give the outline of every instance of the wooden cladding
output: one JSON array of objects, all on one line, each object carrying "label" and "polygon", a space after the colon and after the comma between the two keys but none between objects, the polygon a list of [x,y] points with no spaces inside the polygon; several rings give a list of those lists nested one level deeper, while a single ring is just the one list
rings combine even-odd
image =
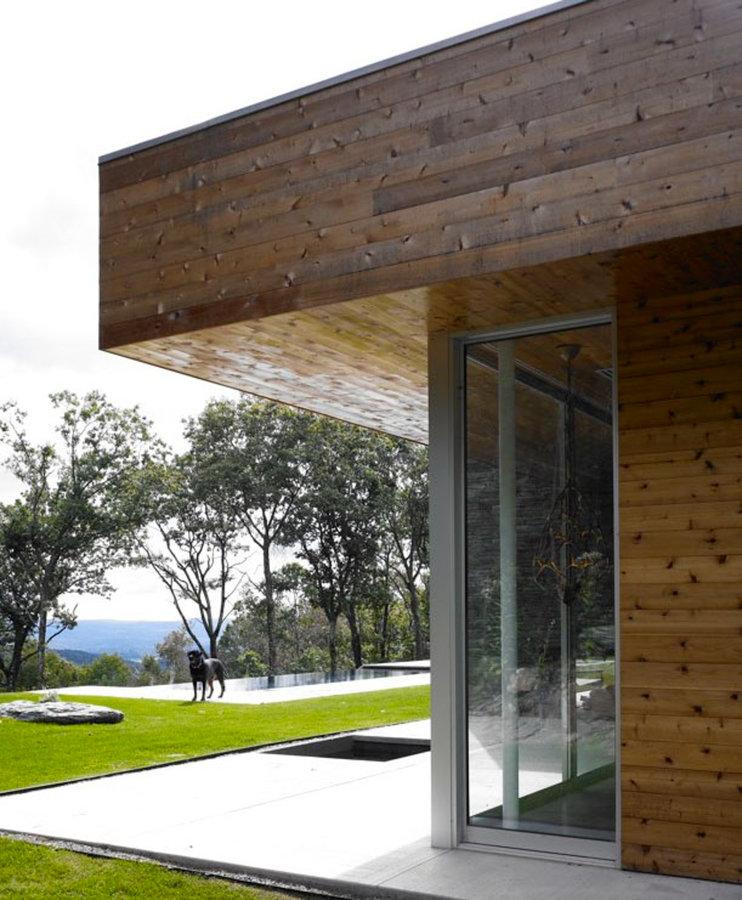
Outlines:
[{"label": "wooden cladding", "polygon": [[328,304],[623,247],[742,223],[742,68],[739,55],[742,7],[734,0],[594,0],[450,46],[101,164],[101,344],[111,348]]},{"label": "wooden cladding", "polygon": [[[619,475],[621,575],[622,857],[625,866],[642,870],[742,882],[742,458],[742,284],[722,288],[672,294],[660,288],[618,298]],[[686,262],[679,257],[674,265],[681,270]]]},{"label": "wooden cladding", "polygon": [[443,48],[101,163],[100,340],[104,349],[423,442],[427,435],[427,344],[430,336],[616,306],[619,455],[623,865],[649,871],[742,882],[742,120],[742,0],[592,0]]}]

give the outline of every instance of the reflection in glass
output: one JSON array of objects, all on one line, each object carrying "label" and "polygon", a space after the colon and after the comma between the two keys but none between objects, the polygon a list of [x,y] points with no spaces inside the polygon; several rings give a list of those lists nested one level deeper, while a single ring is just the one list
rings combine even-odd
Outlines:
[{"label": "reflection in glass", "polygon": [[466,353],[466,570],[469,823],[494,828],[606,840],[615,838],[615,757],[612,402],[610,325],[468,345]]}]

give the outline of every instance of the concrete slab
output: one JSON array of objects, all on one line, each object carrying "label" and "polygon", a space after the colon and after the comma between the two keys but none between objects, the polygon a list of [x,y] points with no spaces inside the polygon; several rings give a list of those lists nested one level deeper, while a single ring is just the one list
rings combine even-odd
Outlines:
[{"label": "concrete slab", "polygon": [[[740,900],[740,886],[625,872],[615,869],[459,849],[448,851],[430,847],[430,755],[425,753],[385,762],[280,755],[261,750],[0,797],[0,829],[126,852],[214,872],[232,872],[288,886],[312,886],[338,897],[389,898],[448,898],[452,900],[626,900]],[[391,737],[423,738],[429,735],[428,721],[365,731]]]},{"label": "concrete slab", "polygon": [[[242,679],[227,679],[224,698],[218,699],[219,689],[217,685],[213,696],[208,702],[263,704],[367,692],[430,684],[430,673],[410,673],[362,680],[259,690],[245,690],[241,688]],[[126,698],[173,700],[181,702],[190,701],[194,695],[191,683],[178,683],[171,685],[161,685],[137,687],[123,687],[92,685],[61,688],[59,693],[66,696],[110,696]]]}]

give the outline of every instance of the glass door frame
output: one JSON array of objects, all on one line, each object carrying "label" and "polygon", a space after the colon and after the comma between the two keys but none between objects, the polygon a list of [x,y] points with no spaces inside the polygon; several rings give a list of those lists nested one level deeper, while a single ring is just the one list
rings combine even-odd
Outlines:
[{"label": "glass door frame", "polygon": [[[431,553],[431,721],[432,755],[432,842],[435,847],[458,847],[546,857],[614,866],[619,864],[620,830],[620,704],[616,703],[616,841],[612,842],[489,828],[467,824],[467,723],[465,653],[465,473],[464,444],[465,382],[465,350],[468,345],[489,341],[521,338],[533,335],[597,325],[614,325],[614,310],[609,308],[578,314],[537,319],[506,326],[450,335],[431,335],[429,349],[430,501]],[[617,423],[616,378],[613,382],[613,433],[614,579],[616,651],[616,698],[620,697],[618,596]],[[613,326],[613,357],[615,366],[615,330]]]}]

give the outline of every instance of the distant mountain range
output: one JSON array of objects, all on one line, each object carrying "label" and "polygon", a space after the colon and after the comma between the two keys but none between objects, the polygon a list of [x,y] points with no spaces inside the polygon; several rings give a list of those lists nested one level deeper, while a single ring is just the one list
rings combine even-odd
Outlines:
[{"label": "distant mountain range", "polygon": [[56,649],[52,643],[52,650],[67,661],[79,666],[85,666],[95,661],[99,654],[90,653],[78,650],[62,649]]},{"label": "distant mountain range", "polygon": [[[50,644],[50,649],[70,659],[67,654],[60,651],[80,651],[94,656],[105,653],[116,654],[128,660],[140,660],[144,655],[154,654],[156,644],[160,643],[167,634],[181,627],[180,621],[153,621],[86,620],[78,622],[75,628],[60,635]],[[199,622],[196,630],[199,635],[203,635],[203,629]]]}]

